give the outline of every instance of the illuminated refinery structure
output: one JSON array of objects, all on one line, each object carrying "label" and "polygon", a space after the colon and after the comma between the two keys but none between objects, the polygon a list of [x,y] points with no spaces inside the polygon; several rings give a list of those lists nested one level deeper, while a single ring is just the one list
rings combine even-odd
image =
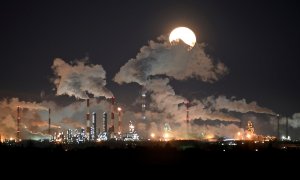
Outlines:
[{"label": "illuminated refinery structure", "polygon": [[122,115],[122,108],[120,107],[117,108],[118,112],[118,131],[117,135],[118,137],[116,138],[121,139],[122,127],[121,129]]},{"label": "illuminated refinery structure", "polygon": [[[110,112],[103,112],[102,116],[102,120],[100,123],[97,123],[97,113],[93,111],[90,117],[90,102],[88,98],[86,101],[86,125],[78,129],[70,129],[64,130],[60,129],[51,131],[51,108],[48,109],[48,132],[46,128],[45,133],[50,136],[49,141],[60,143],[72,143],[95,142],[106,141],[110,140],[121,141],[136,141],[140,140],[140,136],[137,133],[133,121],[129,121],[129,131],[125,133],[122,128],[123,118],[124,113],[122,107],[116,107],[115,103],[115,99],[114,97],[110,99],[109,108]],[[235,140],[267,141],[273,140],[276,138],[272,136],[264,136],[255,134],[255,130],[254,125],[251,121],[247,121],[247,126],[243,132],[238,132]],[[161,132],[149,133],[149,140],[154,140],[167,141],[176,139],[175,135],[176,133],[171,131],[171,127],[169,123],[164,123],[163,128]],[[16,137],[15,141],[17,142],[21,141],[21,132],[20,128],[21,114],[21,108],[19,105],[17,108],[17,118]],[[193,135],[189,131],[190,120],[189,114],[190,102],[187,101],[181,104],[185,106],[186,111],[186,115],[184,121],[187,127],[187,135]],[[142,111],[145,111],[145,101],[142,101]],[[282,139],[284,140],[288,140],[291,138],[287,136]],[[143,120],[145,120],[145,112],[142,113]],[[146,97],[145,91],[143,91],[142,97]],[[206,140],[203,138],[193,138],[200,140]],[[117,117],[115,120],[115,111],[117,113]],[[210,134],[210,138],[216,137]],[[100,127],[98,124],[102,124],[101,129]],[[286,124],[288,124],[288,120],[287,118]],[[108,114],[110,113],[110,119]]]},{"label": "illuminated refinery structure", "polygon": [[139,140],[139,136],[135,130],[135,128],[132,122],[133,121],[129,121],[129,132],[124,135],[124,141],[137,141]]},{"label": "illuminated refinery structure", "polygon": [[244,133],[238,132],[237,135],[237,139],[235,140],[240,140],[257,141],[272,141],[276,139],[277,138],[273,136],[269,136],[257,135],[255,132],[254,126],[252,122],[253,121],[249,121],[248,120],[246,129]]},{"label": "illuminated refinery structure", "polygon": [[[108,129],[108,113],[103,111],[102,118],[102,131],[97,132],[97,113],[95,112],[92,113],[92,119],[90,122],[89,102],[88,98],[87,100],[86,126],[85,130],[83,127],[79,132],[76,128],[74,131],[70,129],[67,130],[67,136],[65,136],[63,132],[55,132],[53,137],[53,141],[59,143],[74,143],[91,142],[95,142],[111,140],[124,141],[135,141],[139,140],[139,136],[135,130],[134,126],[131,120],[129,123],[129,133],[123,133],[122,126],[122,118],[123,108],[119,107],[115,109],[115,98],[112,96],[110,106],[111,113],[110,122],[110,126]],[[115,110],[117,110],[118,112],[117,128],[115,133]]]}]

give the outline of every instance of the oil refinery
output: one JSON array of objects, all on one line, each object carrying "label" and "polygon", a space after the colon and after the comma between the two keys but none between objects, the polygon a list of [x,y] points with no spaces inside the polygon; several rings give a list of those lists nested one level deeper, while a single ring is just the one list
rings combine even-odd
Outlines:
[{"label": "oil refinery", "polygon": [[[290,141],[290,136],[283,136],[282,138],[268,135],[267,136],[256,134],[252,121],[248,121],[246,127],[240,129],[245,129],[244,131],[235,133],[237,134],[233,137],[222,137],[211,134],[205,134],[201,133],[201,137],[191,131],[191,125],[189,115],[190,102],[185,102],[183,103],[186,109],[185,112],[186,113],[184,122],[186,130],[185,136],[176,136],[176,133],[171,127],[169,123],[164,123],[161,132],[148,132],[148,137],[141,137],[135,127],[135,123],[140,120],[130,120],[127,125],[128,128],[122,128],[126,126],[123,121],[123,109],[116,106],[115,99],[113,96],[110,100],[110,112],[104,112],[100,114],[96,112],[90,112],[90,99],[86,99],[85,127],[70,129],[52,129],[51,118],[53,111],[48,107],[48,134],[43,138],[38,141],[47,141],[53,143],[62,143],[69,144],[78,143],[76,144],[85,143],[111,141],[124,141],[126,142],[131,141],[135,142],[140,141],[165,141],[188,140],[193,140],[205,142],[239,141],[267,142],[279,140]],[[22,141],[20,124],[22,119],[21,115],[21,107],[17,106],[16,138],[4,138],[0,136],[2,142],[15,142],[17,143]],[[146,92],[143,88],[141,95],[142,96],[141,107],[141,115],[142,119],[140,121],[148,120],[145,113],[146,109]],[[124,131],[124,129],[128,129],[128,131]],[[99,119],[97,124],[97,118]]]}]

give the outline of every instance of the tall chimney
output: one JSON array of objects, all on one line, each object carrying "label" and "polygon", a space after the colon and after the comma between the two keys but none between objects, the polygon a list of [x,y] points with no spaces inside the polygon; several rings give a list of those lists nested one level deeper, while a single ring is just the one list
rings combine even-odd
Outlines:
[{"label": "tall chimney", "polygon": [[144,86],[142,89],[141,96],[142,94],[142,120],[146,120],[146,90]]},{"label": "tall chimney", "polygon": [[189,121],[189,102],[187,102],[186,105],[186,122],[188,125]]},{"label": "tall chimney", "polygon": [[120,135],[122,131],[121,126],[122,116],[121,118],[122,108],[120,107],[118,107],[118,134]]},{"label": "tall chimney", "polygon": [[21,121],[20,114],[20,106],[17,106],[17,135],[16,139],[17,137],[16,141],[19,142],[21,140],[20,133],[20,119]]},{"label": "tall chimney", "polygon": [[286,117],[286,138],[288,138],[288,117]]},{"label": "tall chimney", "polygon": [[277,114],[277,139],[280,140],[280,131],[279,133],[280,127],[280,116],[281,115]]},{"label": "tall chimney", "polygon": [[186,107],[186,119],[187,133],[187,137],[189,133],[189,120],[190,122],[189,117],[189,112],[190,102],[188,101],[185,103]]},{"label": "tall chimney", "polygon": [[115,99],[113,96],[111,99],[111,133],[114,133],[114,109]]},{"label": "tall chimney", "polygon": [[48,123],[48,134],[51,135],[51,110],[49,107],[48,111],[49,115],[48,113],[49,118]]},{"label": "tall chimney", "polygon": [[86,121],[86,137],[89,141],[91,138],[91,123],[90,119],[89,104],[89,99],[87,99],[86,103],[87,101],[87,106]]},{"label": "tall chimney", "polygon": [[91,132],[92,136],[91,137],[93,141],[96,141],[97,139],[97,133],[96,118],[96,112],[93,112],[92,115],[92,126],[91,130],[92,128]]},{"label": "tall chimney", "polygon": [[107,113],[105,112],[103,112],[103,132],[107,132]]}]

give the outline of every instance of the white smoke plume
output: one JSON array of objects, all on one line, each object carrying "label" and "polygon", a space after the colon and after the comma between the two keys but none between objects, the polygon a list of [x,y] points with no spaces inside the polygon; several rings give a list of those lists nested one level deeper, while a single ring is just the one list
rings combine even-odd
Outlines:
[{"label": "white smoke plume", "polygon": [[75,64],[67,64],[64,60],[57,58],[56,60],[55,58],[52,66],[55,76],[54,82],[57,90],[56,95],[66,95],[73,96],[80,99],[87,99],[88,95],[87,92],[94,95],[94,97],[98,97],[103,96],[107,98],[111,98],[113,96],[111,92],[106,88],[106,73],[101,65],[86,65],[85,62],[80,61],[76,61]]},{"label": "white smoke plume", "polygon": [[177,80],[185,80],[189,78],[194,78],[199,79],[206,82],[213,82],[218,80],[221,76],[225,75],[228,71],[227,67],[221,62],[216,63],[206,54],[204,50],[205,46],[202,44],[197,44],[191,49],[181,41],[175,45],[171,45],[166,37],[162,36],[163,37],[158,38],[159,42],[150,41],[148,45],[141,48],[135,59],[130,59],[125,65],[121,67],[119,72],[115,75],[114,81],[120,84],[124,83],[128,83],[135,82],[141,85],[143,85],[149,77],[157,75],[165,75],[173,78]]},{"label": "white smoke plume", "polygon": [[209,96],[211,97],[207,97],[204,101],[206,105],[208,105],[216,110],[221,111],[219,110],[224,110],[242,113],[246,113],[250,112],[266,114],[275,115],[275,113],[271,110],[267,108],[259,106],[256,102],[252,101],[254,102],[247,103],[245,99],[237,100],[234,98],[233,97],[229,99],[225,96],[218,96],[217,98],[213,96]]},{"label": "white smoke plume", "polygon": [[[288,125],[293,128],[299,128],[300,126],[300,113],[294,113],[291,118],[284,117],[280,118],[280,124],[282,125],[286,125],[286,120],[288,120]],[[273,122],[274,124],[274,121],[270,121]]]},{"label": "white smoke plume", "polygon": [[[151,105],[152,109],[156,111],[161,112],[160,118],[165,119],[165,120],[170,119],[174,122],[181,123],[186,119],[186,108],[183,103],[187,102],[186,98],[176,95],[174,89],[168,84],[170,79],[165,78],[163,79],[154,79],[148,80],[145,86],[148,92],[152,92],[150,96],[152,101]],[[201,101],[197,100],[193,100],[190,104],[189,110],[189,114],[190,120],[200,119],[205,120],[214,120],[227,121],[238,122],[239,119],[223,113],[218,111],[214,111],[207,109]]]},{"label": "white smoke plume", "polygon": [[10,138],[10,137],[14,138],[16,137],[17,121],[17,107],[20,106],[20,112],[21,120],[20,124],[21,128],[23,128],[33,130],[37,128],[45,126],[45,124],[43,121],[39,120],[37,112],[46,110],[48,109],[44,106],[38,103],[34,102],[29,102],[21,101],[17,98],[12,98],[10,99],[4,99],[0,101],[0,132],[3,139],[6,138]]},{"label": "white smoke plume", "polygon": [[300,127],[300,113],[294,113],[292,117],[292,118],[289,119],[289,125],[294,128],[296,128]]},{"label": "white smoke plume", "polygon": [[1,110],[3,108],[10,108],[15,109],[19,106],[21,107],[19,108],[24,108],[34,110],[46,110],[48,109],[44,106],[38,103],[34,102],[29,102],[21,101],[17,98],[13,98],[9,99],[4,99],[1,101],[0,102],[0,106]]},{"label": "white smoke plume", "polygon": [[[62,107],[51,101],[45,101],[41,103],[44,104],[51,108],[51,120],[53,124],[61,128],[61,130],[72,129],[83,127],[83,129],[86,125],[86,114],[87,110],[86,103],[85,101],[77,101],[68,105],[64,107]],[[90,98],[90,105],[89,110],[91,115],[93,113],[91,112],[96,112],[98,121],[101,122],[103,112],[110,112],[110,103],[105,100],[100,101],[100,102],[94,98]],[[46,112],[40,112],[39,114],[41,119],[48,120],[48,113]]]}]

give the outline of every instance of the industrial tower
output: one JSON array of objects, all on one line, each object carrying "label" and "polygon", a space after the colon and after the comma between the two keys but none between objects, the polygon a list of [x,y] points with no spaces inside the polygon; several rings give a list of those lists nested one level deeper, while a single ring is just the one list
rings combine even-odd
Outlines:
[{"label": "industrial tower", "polygon": [[117,111],[118,109],[118,135],[121,135],[122,131],[121,125],[122,119],[122,108],[120,107],[118,107]]},{"label": "industrial tower", "polygon": [[48,123],[48,133],[51,137],[51,110],[49,107],[48,112],[48,118],[49,116]]},{"label": "industrial tower", "polygon": [[20,119],[21,121],[20,114],[20,106],[17,106],[17,129],[16,140],[18,143],[21,139],[20,134]]},{"label": "industrial tower", "polygon": [[91,140],[91,123],[90,119],[89,104],[89,99],[86,100],[87,106],[86,121],[86,136],[87,140]]},{"label": "industrial tower", "polygon": [[142,119],[143,121],[146,120],[146,94],[147,92],[145,87],[143,86],[141,93],[141,96],[142,100],[141,98],[142,112]]},{"label": "industrial tower", "polygon": [[106,132],[107,134],[107,113],[105,112],[103,112],[103,132]]},{"label": "industrial tower", "polygon": [[115,101],[115,97],[112,97],[111,100],[111,127],[109,129],[110,138],[114,138],[114,110],[115,106],[114,108]]},{"label": "industrial tower", "polygon": [[188,101],[186,102],[184,102],[184,103],[186,107],[186,121],[185,119],[186,125],[186,127],[187,139],[190,132],[190,123],[189,114],[190,102]]}]

